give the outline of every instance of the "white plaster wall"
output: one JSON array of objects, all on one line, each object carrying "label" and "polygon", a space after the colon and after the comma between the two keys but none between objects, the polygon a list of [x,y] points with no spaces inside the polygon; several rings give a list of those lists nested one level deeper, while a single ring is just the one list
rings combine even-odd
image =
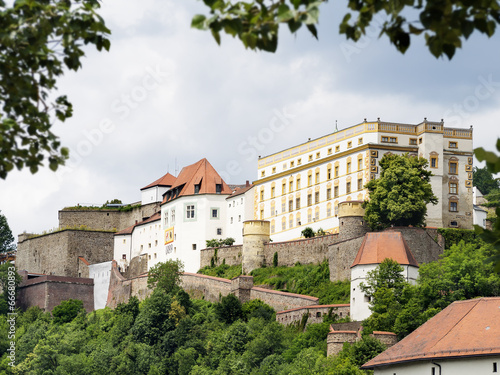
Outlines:
[{"label": "white plaster wall", "polygon": [[[132,239],[132,234],[127,234],[123,235],[114,235],[114,254],[113,259],[117,261],[117,265],[123,270],[127,268],[129,263],[131,259]],[[126,254],[126,259],[123,259],[123,254]]]},{"label": "white plaster wall", "polygon": [[162,196],[165,192],[169,190],[169,188],[168,187],[158,186],[154,186],[149,188],[141,191],[141,199],[142,205],[144,205],[152,203],[161,202],[163,198],[163,196]]},{"label": "white plaster wall", "polygon": [[493,362],[497,363],[498,372],[500,369],[500,356],[487,356],[489,357],[467,358],[448,360],[435,360],[434,362],[441,365],[441,374],[439,371],[439,367],[431,361],[416,361],[412,363],[389,366],[382,368],[375,368],[374,375],[431,375],[433,366],[435,369],[435,375],[480,375],[493,374]]},{"label": "white plaster wall", "polygon": [[94,279],[94,310],[105,308],[107,300],[110,280],[111,264],[113,262],[109,261],[107,262],[93,264],[89,265],[89,278]]},{"label": "white plaster wall", "polygon": [[148,267],[150,260],[154,260],[154,254],[157,254],[161,250],[160,243],[160,234],[162,229],[161,224],[161,220],[156,220],[141,225],[137,225],[134,229],[132,235],[132,246],[131,259],[140,255],[146,254],[149,258],[150,255],[152,259],[148,259]]},{"label": "white plaster wall", "polygon": [[235,244],[242,244],[243,240],[242,232],[243,228],[243,222],[247,220],[253,220],[253,203],[254,191],[253,188],[242,194],[226,200],[227,211],[226,222],[227,237],[231,237],[235,239]]},{"label": "white plaster wall", "polygon": [[486,228],[486,225],[485,221],[487,217],[487,212],[484,211],[480,209],[474,209],[473,218],[473,224],[476,225],[483,227],[481,228]]}]

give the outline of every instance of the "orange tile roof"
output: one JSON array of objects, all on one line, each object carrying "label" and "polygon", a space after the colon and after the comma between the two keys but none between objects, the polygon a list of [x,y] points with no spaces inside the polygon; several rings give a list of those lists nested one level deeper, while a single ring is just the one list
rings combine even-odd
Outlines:
[{"label": "orange tile roof", "polygon": [[151,187],[158,186],[172,186],[176,179],[176,177],[169,173],[168,173],[163,176],[157,180],[142,188],[139,190],[144,190]]},{"label": "orange tile roof", "polygon": [[390,258],[402,265],[410,265],[418,267],[418,264],[411,252],[405,240],[400,232],[379,232],[373,233],[366,233],[364,240],[351,267],[362,264],[381,264],[385,258]]},{"label": "orange tile roof", "polygon": [[491,297],[462,301],[456,301],[421,326],[401,341],[377,356],[362,366],[363,369],[419,360],[431,360],[451,358],[490,355],[500,355],[500,297]]},{"label": "orange tile roof", "polygon": [[117,235],[122,235],[131,234],[135,228],[137,226],[138,226],[154,221],[160,220],[161,218],[161,214],[162,213],[158,212],[148,218],[131,226],[126,228],[114,234]]},{"label": "orange tile roof", "polygon": [[182,196],[195,195],[195,185],[201,184],[198,194],[216,194],[216,184],[222,184],[220,195],[230,195],[232,192],[228,185],[224,182],[220,176],[206,158],[183,168],[169,191],[165,195],[162,204]]},{"label": "orange tile roof", "polygon": [[253,188],[254,185],[252,184],[247,185],[249,186],[238,187],[234,190],[230,196],[225,199],[230,199],[234,197],[245,193],[252,188]]}]

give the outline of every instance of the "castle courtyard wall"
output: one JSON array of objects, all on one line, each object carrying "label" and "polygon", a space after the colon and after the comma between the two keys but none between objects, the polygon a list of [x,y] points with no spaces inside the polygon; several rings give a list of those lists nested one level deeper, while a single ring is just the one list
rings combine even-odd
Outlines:
[{"label": "castle courtyard wall", "polygon": [[19,270],[26,270],[32,273],[48,274],[61,276],[74,277],[82,277],[79,257],[84,258],[89,264],[99,263],[112,260],[113,256],[113,233],[109,232],[74,230],[63,230],[61,231],[47,234],[32,238],[24,239],[18,243],[16,265]]}]

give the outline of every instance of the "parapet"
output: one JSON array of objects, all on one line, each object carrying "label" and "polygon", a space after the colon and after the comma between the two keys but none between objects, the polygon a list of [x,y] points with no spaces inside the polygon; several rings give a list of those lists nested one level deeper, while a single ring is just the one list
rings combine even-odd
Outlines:
[{"label": "parapet", "polygon": [[338,213],[339,218],[344,217],[348,217],[352,216],[363,217],[365,213],[365,211],[363,207],[362,208],[363,202],[364,201],[345,201],[340,203],[339,204],[339,215]]},{"label": "parapet", "polygon": [[259,220],[249,220],[243,222],[243,236],[254,235],[266,236],[269,237],[270,233],[270,223],[269,221]]}]

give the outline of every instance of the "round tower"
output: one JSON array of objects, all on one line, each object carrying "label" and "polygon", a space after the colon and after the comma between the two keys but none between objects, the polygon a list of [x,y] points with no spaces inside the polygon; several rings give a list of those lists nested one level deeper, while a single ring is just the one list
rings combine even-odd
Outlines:
[{"label": "round tower", "polygon": [[362,236],[370,230],[364,219],[365,209],[362,207],[363,201],[347,201],[339,203],[339,211],[338,215],[339,221],[339,233],[338,240],[345,240]]},{"label": "round tower", "polygon": [[250,220],[243,223],[243,236],[242,259],[242,272],[247,275],[254,269],[259,268],[264,264],[264,244],[270,241],[270,222],[261,220]]}]

